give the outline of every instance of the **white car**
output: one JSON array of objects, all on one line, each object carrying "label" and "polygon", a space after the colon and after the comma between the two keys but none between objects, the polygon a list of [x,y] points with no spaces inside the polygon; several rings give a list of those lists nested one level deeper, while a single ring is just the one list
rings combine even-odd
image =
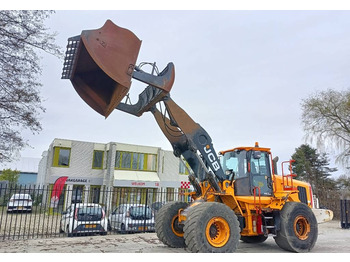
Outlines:
[{"label": "white car", "polygon": [[33,202],[31,196],[28,194],[23,194],[19,193],[21,194],[13,194],[9,201],[7,205],[7,212],[20,211],[32,212],[32,206]]},{"label": "white car", "polygon": [[122,204],[117,206],[115,210],[111,213],[109,217],[110,228],[116,230],[122,233],[131,232],[144,232],[146,231],[151,232],[155,231],[155,224],[154,215],[150,207],[142,204]]},{"label": "white car", "polygon": [[90,203],[77,203],[72,205],[68,207],[66,211],[62,212],[62,215],[60,223],[60,232],[65,233],[69,236],[78,235],[76,234],[98,233],[102,235],[106,235],[108,230],[108,218],[106,217],[104,209],[98,204]]}]

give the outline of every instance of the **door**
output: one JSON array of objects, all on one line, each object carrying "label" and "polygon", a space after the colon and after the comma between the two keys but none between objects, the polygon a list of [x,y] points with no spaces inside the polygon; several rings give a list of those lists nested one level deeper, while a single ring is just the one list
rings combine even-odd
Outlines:
[{"label": "door", "polygon": [[270,164],[270,160],[268,152],[254,151],[250,151],[248,155],[248,160],[250,157],[248,168],[250,165],[250,173],[249,171],[251,186],[251,191],[254,195],[254,188],[260,188],[255,190],[257,197],[260,189],[260,196],[271,196],[273,192],[272,189],[272,184]]}]

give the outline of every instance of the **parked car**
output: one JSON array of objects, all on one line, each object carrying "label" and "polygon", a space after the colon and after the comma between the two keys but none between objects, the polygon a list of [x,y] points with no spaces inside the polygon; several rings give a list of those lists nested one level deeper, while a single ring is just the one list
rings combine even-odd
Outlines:
[{"label": "parked car", "polygon": [[154,202],[153,204],[152,202],[151,209],[152,209],[154,213],[158,212],[161,207],[167,203],[165,202]]},{"label": "parked car", "polygon": [[142,204],[121,204],[110,214],[109,219],[110,226],[112,230],[116,230],[122,233],[133,232],[155,232],[155,224],[154,215],[150,207]]},{"label": "parked car", "polygon": [[7,205],[7,212],[21,211],[32,212],[32,208],[33,202],[31,196],[28,194],[17,193],[12,195]]},{"label": "parked car", "polygon": [[72,205],[68,207],[66,211],[62,212],[62,215],[60,223],[60,232],[65,233],[70,236],[81,234],[85,234],[98,233],[102,235],[106,235],[108,230],[108,218],[106,217],[104,209],[99,204],[89,203],[77,203]]}]

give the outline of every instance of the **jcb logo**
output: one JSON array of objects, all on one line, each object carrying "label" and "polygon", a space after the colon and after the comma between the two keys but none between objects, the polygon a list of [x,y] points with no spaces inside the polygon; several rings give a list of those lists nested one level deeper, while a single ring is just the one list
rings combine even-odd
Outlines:
[{"label": "jcb logo", "polygon": [[212,164],[212,165],[214,169],[214,171],[216,171],[220,169],[220,166],[215,156],[211,150],[210,146],[208,145],[204,147],[204,152],[207,154],[208,158]]}]

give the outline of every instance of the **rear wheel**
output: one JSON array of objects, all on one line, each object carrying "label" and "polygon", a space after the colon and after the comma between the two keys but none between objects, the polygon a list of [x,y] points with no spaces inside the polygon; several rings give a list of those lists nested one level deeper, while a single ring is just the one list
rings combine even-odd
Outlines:
[{"label": "rear wheel", "polygon": [[283,249],[294,252],[307,252],[311,250],[314,246],[316,242],[318,234],[318,227],[316,218],[312,211],[306,204],[297,202],[287,202],[284,206],[281,212],[281,229],[277,233],[275,240],[276,244]]},{"label": "rear wheel", "polygon": [[239,243],[240,231],[239,223],[236,215],[229,207],[224,204],[215,202],[207,202],[191,207],[188,211],[187,219],[184,226],[184,236],[186,245],[191,252],[216,253],[226,253],[233,252],[236,250]]},{"label": "rear wheel", "polygon": [[185,209],[189,204],[182,202],[171,202],[161,207],[157,214],[155,221],[155,230],[158,237],[163,243],[171,247],[178,248],[182,248],[186,246],[183,236],[184,236],[183,227],[182,225],[178,223],[178,213],[179,209]]}]

